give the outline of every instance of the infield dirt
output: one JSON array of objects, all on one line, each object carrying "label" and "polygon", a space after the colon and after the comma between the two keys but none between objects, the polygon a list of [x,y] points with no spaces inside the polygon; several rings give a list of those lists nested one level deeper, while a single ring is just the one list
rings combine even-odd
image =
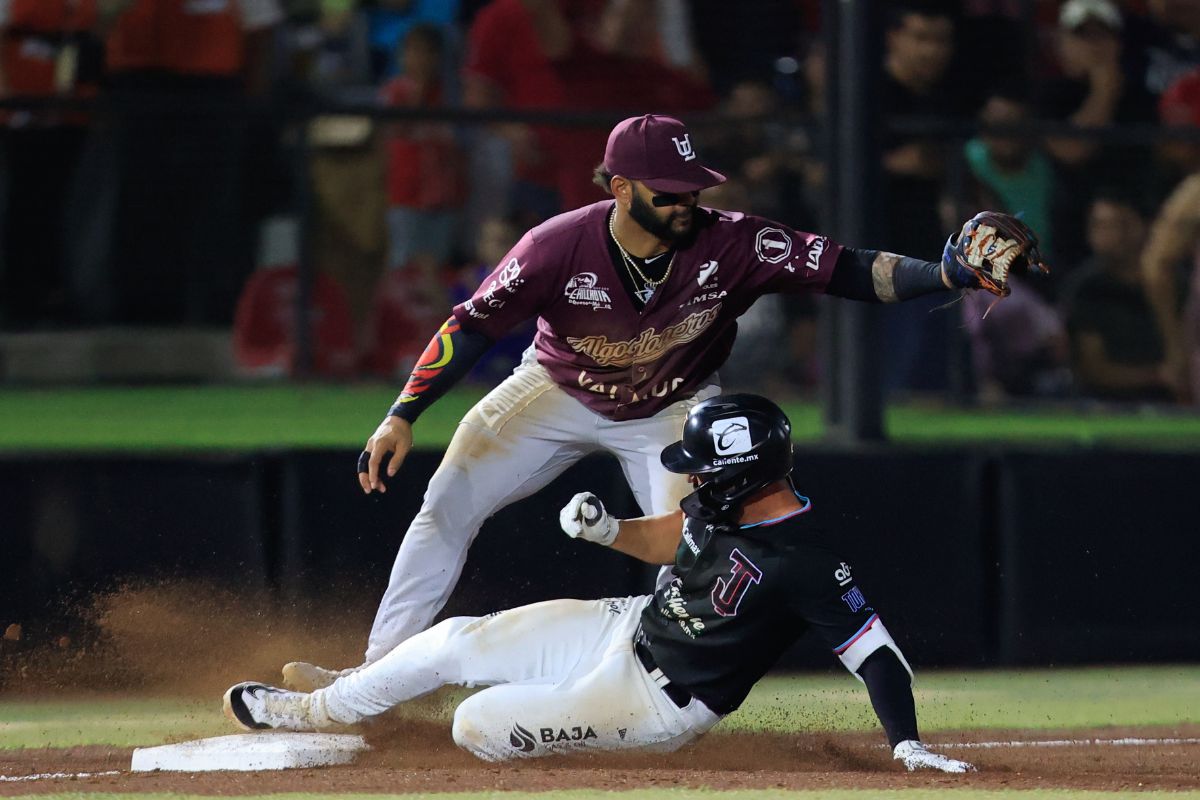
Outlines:
[{"label": "infield dirt", "polygon": [[[980,772],[964,775],[903,772],[873,734],[807,735],[753,734],[713,734],[688,749],[669,755],[575,756],[497,765],[480,762],[452,745],[445,724],[409,722],[400,727],[380,726],[366,733],[374,748],[354,765],[307,770],[242,773],[129,773],[131,749],[98,747],[39,750],[0,751],[0,774],[8,776],[65,773],[120,771],[117,775],[42,779],[17,783],[0,783],[0,796],[62,792],[141,792],[227,795],[289,792],[342,793],[390,793],[503,790],[538,791],[572,788],[635,791],[644,787],[678,787],[723,789],[942,788],[961,786],[991,789],[1027,789],[1074,788],[1123,792],[1200,789],[1198,745],[1094,746],[953,751],[977,764]],[[937,735],[936,742],[973,741],[996,737],[997,731]],[[1149,732],[1140,728],[1135,735],[1196,736],[1200,729]],[[1108,738],[1130,731],[1072,731],[1075,738],[1092,734]]]},{"label": "infield dirt", "polygon": [[[115,774],[0,783],[0,796],[57,792],[160,792],[226,795],[290,792],[371,793],[504,790],[537,791],[577,788],[635,791],[644,787],[706,787],[718,789],[914,788],[964,786],[994,789],[1076,788],[1120,791],[1200,789],[1200,747],[1195,744],[953,750],[951,755],[977,763],[981,771],[969,775],[909,774],[891,759],[879,732],[835,734],[714,733],[677,754],[575,756],[497,765],[481,762],[455,747],[437,698],[360,729],[374,748],[352,766],[256,773],[130,773],[131,748],[90,746],[55,749],[0,750],[0,777],[119,771]],[[364,641],[370,612],[340,606],[325,616],[266,597],[252,597],[204,585],[172,584],[122,589],[100,597],[79,613],[83,633],[64,646],[61,631],[48,631],[43,645],[1,649],[4,697],[25,701],[77,691],[124,689],[132,693],[160,690],[215,698],[234,680],[275,678],[282,663],[302,657],[336,665],[352,663]],[[927,737],[933,744],[1038,739],[1199,738],[1200,723],[1156,728],[1037,731],[942,731]]]}]

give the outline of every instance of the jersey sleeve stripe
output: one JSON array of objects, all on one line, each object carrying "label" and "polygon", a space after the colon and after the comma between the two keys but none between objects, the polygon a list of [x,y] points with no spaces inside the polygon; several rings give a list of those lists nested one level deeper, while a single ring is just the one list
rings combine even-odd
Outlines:
[{"label": "jersey sleeve stripe", "polygon": [[834,648],[835,654],[840,655],[844,654],[848,649],[864,635],[879,618],[877,613],[871,616],[868,620],[856,633],[840,646]]}]

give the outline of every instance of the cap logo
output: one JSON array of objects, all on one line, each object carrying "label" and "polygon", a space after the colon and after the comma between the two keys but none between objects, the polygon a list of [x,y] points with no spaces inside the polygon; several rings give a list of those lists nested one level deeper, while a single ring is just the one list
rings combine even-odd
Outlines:
[{"label": "cap logo", "polygon": [[671,137],[674,143],[677,151],[684,161],[690,161],[695,159],[696,155],[690,141],[690,134],[685,134],[682,139]]},{"label": "cap logo", "polygon": [[716,421],[711,425],[710,432],[714,439],[715,450],[717,455],[725,455],[746,453],[754,447],[750,435],[747,417],[734,417]]}]

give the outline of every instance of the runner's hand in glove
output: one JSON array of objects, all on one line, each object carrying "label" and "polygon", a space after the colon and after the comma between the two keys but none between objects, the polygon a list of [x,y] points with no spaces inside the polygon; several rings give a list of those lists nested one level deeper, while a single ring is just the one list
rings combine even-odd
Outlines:
[{"label": "runner's hand in glove", "polygon": [[610,547],[617,537],[618,529],[618,521],[607,513],[601,501],[591,492],[583,492],[575,495],[563,508],[560,513],[560,524],[564,532],[573,538],[579,538]]}]

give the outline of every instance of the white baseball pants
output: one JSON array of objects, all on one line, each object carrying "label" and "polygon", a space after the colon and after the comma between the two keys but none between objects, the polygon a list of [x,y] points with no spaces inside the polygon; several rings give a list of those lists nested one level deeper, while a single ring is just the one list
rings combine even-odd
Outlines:
[{"label": "white baseball pants", "polygon": [[448,684],[491,686],[466,699],[455,711],[452,737],[459,746],[488,762],[588,750],[674,750],[696,739],[721,718],[696,698],[681,709],[661,689],[633,652],[633,638],[649,596],[604,600],[556,600],[529,605],[483,617],[451,618],[404,641],[384,657],[312,694],[312,704],[336,723],[353,724]]},{"label": "white baseball pants", "polygon": [[673,404],[651,418],[616,422],[600,417],[557,386],[529,348],[517,369],[464,416],[440,465],[430,480],[421,508],[404,536],[370,634],[364,663],[376,662],[405,639],[427,628],[448,599],[461,574],[469,548],[484,521],[496,511],[543,488],[574,463],[590,453],[607,451],[615,455],[642,511],[647,515],[671,512],[691,490],[686,477],[665,471],[658,460],[662,449],[680,438],[687,414],[697,402],[720,393],[714,378],[691,398]]}]

